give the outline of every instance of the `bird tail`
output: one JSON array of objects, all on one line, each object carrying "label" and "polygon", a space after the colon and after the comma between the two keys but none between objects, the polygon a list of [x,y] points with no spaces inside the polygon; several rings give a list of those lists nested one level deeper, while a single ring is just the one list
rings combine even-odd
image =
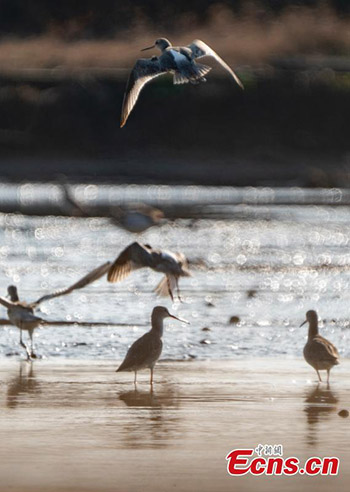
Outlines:
[{"label": "bird tail", "polygon": [[204,76],[212,69],[208,66],[200,63],[196,63],[191,66],[187,67],[181,67],[183,71],[176,71],[174,74],[174,78],[173,80],[174,84],[184,84],[189,82],[194,83],[201,80],[205,81]]},{"label": "bird tail", "polygon": [[175,72],[174,74],[173,83],[176,85],[181,84],[185,84],[189,82],[189,78],[185,76],[180,72]]},{"label": "bird tail", "polygon": [[195,65],[199,74],[199,78],[205,77],[205,76],[212,68],[207,65],[198,63],[195,64],[197,65]]},{"label": "bird tail", "polygon": [[115,372],[123,372],[128,371],[128,367],[126,366],[129,365],[125,363],[125,359],[116,370]]},{"label": "bird tail", "polygon": [[170,295],[169,291],[173,292],[176,287],[176,278],[172,275],[166,275],[160,282],[157,286],[155,290],[155,291],[158,295],[162,297],[166,297]]}]

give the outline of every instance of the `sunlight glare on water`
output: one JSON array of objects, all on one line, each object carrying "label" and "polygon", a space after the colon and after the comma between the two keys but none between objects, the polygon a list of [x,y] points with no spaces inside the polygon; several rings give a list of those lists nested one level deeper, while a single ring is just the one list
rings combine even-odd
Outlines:
[{"label": "sunlight glare on water", "polygon": [[[108,260],[113,260],[125,246],[136,240],[166,249],[184,252],[189,259],[193,277],[180,280],[183,302],[172,305],[169,299],[157,299],[153,291],[162,276],[146,269],[135,272],[120,283],[108,284],[105,278],[82,290],[65,297],[54,299],[42,305],[38,314],[47,320],[91,322],[92,326],[48,326],[36,331],[35,338],[38,353],[48,357],[58,356],[76,358],[122,358],[128,346],[148,328],[151,310],[155,305],[162,304],[191,322],[190,326],[166,319],[163,358],[179,359],[198,358],[232,358],[248,355],[252,357],[301,355],[307,332],[306,326],[299,328],[308,309],[317,309],[322,321],[320,325],[322,333],[337,345],[342,356],[350,356],[348,340],[349,320],[348,310],[350,253],[348,248],[350,237],[350,218],[347,207],[324,205],[265,205],[226,205],[225,220],[178,220],[147,231],[137,236],[118,228],[106,218],[31,217],[14,214],[0,215],[0,269],[1,295],[6,295],[7,284],[17,284],[21,300],[32,301],[44,294],[71,284],[93,268]],[[0,349],[2,356],[20,353],[17,327],[1,326]],[[98,187],[84,187],[85,199],[94,200],[98,195]],[[33,188],[20,191],[28,200],[33,196]],[[173,195],[173,188],[166,187],[157,194]],[[94,322],[111,323],[111,326],[93,326]],[[238,317],[236,324],[228,324],[232,316]],[[6,319],[6,309],[1,307],[1,318]],[[197,186],[197,199],[201,192]]]}]

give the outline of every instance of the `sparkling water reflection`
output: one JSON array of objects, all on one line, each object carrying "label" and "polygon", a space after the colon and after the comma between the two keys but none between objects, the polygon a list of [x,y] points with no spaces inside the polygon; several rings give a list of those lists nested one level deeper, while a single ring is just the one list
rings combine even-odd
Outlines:
[{"label": "sparkling water reflection", "polygon": [[[275,356],[300,355],[306,336],[306,327],[299,328],[306,311],[311,308],[320,311],[322,333],[337,345],[342,356],[350,356],[349,334],[350,226],[348,207],[325,205],[226,205],[226,220],[180,220],[150,229],[136,238],[151,245],[185,252],[192,264],[193,277],[181,279],[182,304],[176,303],[171,309],[192,323],[190,327],[166,322],[163,357],[175,359],[197,358],[233,358],[241,356]],[[0,277],[1,295],[6,295],[7,284],[16,283],[21,298],[30,301],[53,289],[64,287],[102,262],[114,258],[126,245],[135,240],[135,235],[117,228],[104,218],[31,217],[14,214],[2,214],[0,218]],[[36,331],[35,340],[38,353],[48,357],[59,356],[74,358],[122,358],[129,344],[146,330],[153,305],[161,303],[171,308],[171,300],[158,300],[152,290],[161,278],[154,272],[142,269],[120,283],[112,285],[103,279],[83,290],[69,296],[52,300],[42,305],[39,315],[49,320],[61,320],[103,322],[128,326],[49,326]],[[17,328],[3,325],[0,334],[0,352],[2,356],[19,353]],[[96,199],[96,186],[84,192],[87,199]],[[34,196],[31,189],[21,190],[28,199]],[[173,196],[174,190],[167,186],[162,193]],[[237,324],[228,324],[231,316],[238,316]],[[1,317],[6,319],[6,310],[1,307]],[[205,339],[212,343],[201,343]]]}]

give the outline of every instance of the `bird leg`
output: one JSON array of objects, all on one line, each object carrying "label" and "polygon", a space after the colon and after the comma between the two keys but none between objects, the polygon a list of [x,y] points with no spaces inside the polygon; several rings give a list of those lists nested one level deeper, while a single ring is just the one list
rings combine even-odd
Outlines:
[{"label": "bird leg", "polygon": [[317,374],[320,382],[322,382],[322,380],[318,369],[316,369]]},{"label": "bird leg", "polygon": [[22,329],[20,329],[20,344],[26,351],[27,355],[27,359],[28,361],[31,360],[31,356],[27,346],[23,341],[22,338]]},{"label": "bird leg", "polygon": [[329,385],[330,370],[331,369],[327,369],[327,384]]},{"label": "bird leg", "polygon": [[174,302],[174,299],[170,284],[170,280],[168,276],[167,277],[167,283],[169,296],[170,296],[172,301]]},{"label": "bird leg", "polygon": [[178,281],[178,280],[177,276],[175,279],[177,292],[177,296],[179,301],[182,302],[182,297],[181,299],[180,293]]},{"label": "bird leg", "polygon": [[150,368],[150,385],[153,386],[153,368],[154,367]]},{"label": "bird leg", "polygon": [[37,357],[35,353],[34,354],[33,338],[33,330],[30,330],[29,333],[31,341],[31,349],[30,356],[31,358],[35,358]]},{"label": "bird leg", "polygon": [[136,387],[137,383],[137,371],[135,371],[134,378],[134,384]]}]

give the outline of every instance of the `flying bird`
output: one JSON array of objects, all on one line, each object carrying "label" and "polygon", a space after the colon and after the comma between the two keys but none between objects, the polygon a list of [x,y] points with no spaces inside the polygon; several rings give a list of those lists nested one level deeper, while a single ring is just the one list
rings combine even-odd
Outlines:
[{"label": "flying bird", "polygon": [[[137,203],[130,203],[125,206],[115,206],[111,207],[104,214],[112,223],[129,231],[135,233],[141,233],[151,227],[159,225],[165,220],[163,212],[159,209],[144,203],[141,202]],[[63,205],[63,211],[73,216],[86,217],[93,217],[97,216],[102,212],[98,208],[89,206],[86,207],[78,202],[73,195],[64,176],[59,178],[63,193],[64,198]]]},{"label": "flying bird", "polygon": [[335,365],[339,365],[339,354],[335,346],[331,342],[319,335],[318,328],[318,317],[316,311],[310,309],[306,314],[306,320],[299,326],[303,326],[307,321],[309,324],[308,339],[303,352],[306,362],[312,366],[316,370],[319,380],[322,381],[319,370],[327,370],[327,383],[329,383],[330,370]]},{"label": "flying bird", "polygon": [[134,384],[137,384],[137,371],[147,368],[150,368],[150,384],[153,385],[153,370],[155,365],[161,354],[163,345],[162,341],[163,331],[163,321],[167,316],[177,320],[188,324],[188,322],[170,314],[166,307],[158,306],[153,309],[151,317],[151,323],[152,327],[150,331],[146,333],[132,344],[127,353],[123,362],[115,372],[132,371],[135,373]]},{"label": "flying bird", "polygon": [[171,72],[174,76],[174,84],[180,84],[189,83],[196,84],[206,81],[205,76],[211,69],[212,67],[195,61],[204,57],[210,57],[215,59],[230,75],[237,84],[243,89],[243,85],[237,76],[222,58],[204,42],[200,40],[194,40],[189,46],[175,47],[165,38],[160,38],[155,41],[155,44],[140,51],[144,51],[156,47],[162,52],[159,57],[154,56],[147,59],[138,59],[135,64],[130,74],[124,96],[121,115],[120,127],[124,126],[135,104],[144,85],[156,77]]},{"label": "flying bird", "polygon": [[107,273],[112,263],[108,261],[101,265],[97,267],[91,271],[79,280],[67,288],[59,289],[49,294],[44,295],[34,302],[28,303],[19,300],[18,292],[17,287],[12,285],[8,286],[8,296],[10,300],[18,305],[29,308],[33,310],[40,304],[54,298],[69,294],[75,290],[78,290],[83,288],[97,280]]},{"label": "flying bird", "polygon": [[126,277],[133,271],[141,268],[148,267],[157,272],[164,273],[165,276],[158,285],[155,290],[161,296],[165,296],[170,295],[171,299],[174,300],[173,291],[176,287],[179,300],[180,299],[178,281],[181,276],[191,276],[189,271],[186,257],[181,253],[176,253],[164,250],[154,249],[150,245],[134,242],[122,251],[109,269],[107,278],[109,282],[117,282],[122,280]]},{"label": "flying bird", "polygon": [[[26,351],[28,360],[36,357],[33,346],[33,337],[34,329],[40,325],[47,322],[34,314],[34,309],[41,303],[57,297],[69,294],[74,291],[82,288],[97,280],[107,273],[112,262],[107,262],[93,270],[68,288],[57,290],[50,294],[44,295],[34,302],[28,303],[19,300],[18,292],[16,286],[10,285],[7,290],[9,299],[0,296],[0,304],[7,308],[8,317],[12,323],[20,329],[20,344]],[[29,350],[27,346],[23,341],[22,336],[22,330],[28,331],[31,342],[31,349]]]}]

